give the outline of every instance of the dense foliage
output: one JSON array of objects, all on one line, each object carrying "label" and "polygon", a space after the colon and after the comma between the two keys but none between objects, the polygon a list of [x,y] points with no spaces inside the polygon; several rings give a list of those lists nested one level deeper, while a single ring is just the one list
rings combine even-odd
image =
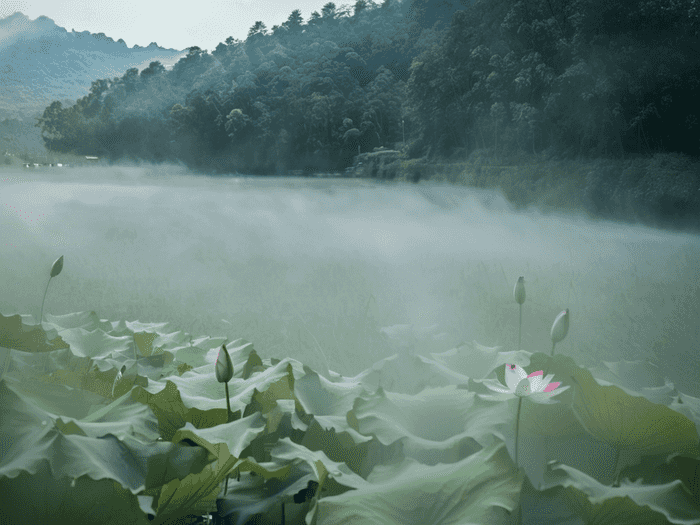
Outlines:
[{"label": "dense foliage", "polygon": [[359,152],[406,146],[410,157],[465,157],[475,149],[488,149],[495,155],[545,151],[567,157],[622,157],[663,151],[699,155],[698,112],[692,98],[699,85],[700,55],[697,0],[624,0],[612,3],[601,0],[483,0],[452,2],[433,0],[384,0],[380,5],[371,0],[359,0],[352,6],[327,4],[305,22],[297,8],[286,21],[269,29],[261,21],[252,26],[245,41],[229,38],[210,53],[195,46],[169,71],[156,61],[145,70],[130,69],[120,78],[95,80],[89,94],[68,108],[54,101],[37,122],[49,150],[104,156],[114,160],[181,161],[192,167],[221,171],[272,173],[295,169],[338,170],[348,166]]}]

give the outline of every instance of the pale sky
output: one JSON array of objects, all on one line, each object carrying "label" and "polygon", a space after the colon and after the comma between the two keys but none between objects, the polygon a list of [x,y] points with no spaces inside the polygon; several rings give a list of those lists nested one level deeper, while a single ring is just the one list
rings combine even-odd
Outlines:
[{"label": "pale sky", "polygon": [[[146,46],[154,41],[162,47],[180,49],[196,45],[211,52],[221,42],[229,36],[244,40],[251,26],[257,21],[263,21],[269,29],[284,22],[294,9],[300,9],[305,22],[313,11],[319,11],[329,0],[297,0],[291,3],[280,0],[209,0],[187,1],[177,0],[169,2],[149,0],[9,0],[1,0],[0,5],[0,18],[5,18],[18,10],[33,20],[42,15],[49,17],[59,26],[70,30],[104,33],[115,40],[122,38],[130,48],[135,44]],[[338,7],[347,2],[335,1]]]}]

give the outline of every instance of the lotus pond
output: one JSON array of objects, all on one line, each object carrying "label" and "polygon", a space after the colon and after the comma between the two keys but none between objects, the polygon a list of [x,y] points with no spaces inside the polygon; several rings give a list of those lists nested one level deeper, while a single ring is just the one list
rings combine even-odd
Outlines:
[{"label": "lotus pond", "polygon": [[[316,363],[268,356],[255,350],[255,341],[193,335],[163,323],[102,319],[95,311],[50,315],[40,322],[30,315],[0,315],[0,523],[121,523],[334,524],[367,523],[436,524],[700,524],[700,400],[681,392],[648,360],[605,362],[595,368],[585,368],[567,355],[566,334],[576,326],[576,313],[565,309],[548,325],[528,329],[550,333],[552,351],[509,350],[465,341],[446,351],[429,351],[439,334],[426,333],[420,351],[396,352],[351,378],[336,373],[320,347]],[[521,322],[528,304],[522,278],[516,283],[510,313]],[[398,325],[381,330],[391,340],[400,340],[407,327]],[[49,282],[61,273],[63,257],[51,266]]]}]

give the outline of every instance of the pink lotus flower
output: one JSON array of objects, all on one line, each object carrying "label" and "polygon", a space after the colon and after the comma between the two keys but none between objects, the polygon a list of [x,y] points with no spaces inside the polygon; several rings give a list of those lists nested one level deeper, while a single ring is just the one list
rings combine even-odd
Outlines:
[{"label": "pink lotus flower", "polygon": [[514,447],[515,463],[519,469],[518,456],[518,445],[520,416],[522,400],[526,397],[539,404],[555,404],[550,398],[565,391],[569,386],[559,388],[560,382],[549,383],[554,374],[549,375],[543,379],[543,370],[537,371],[529,374],[520,366],[513,364],[505,364],[505,379],[507,387],[494,380],[484,380],[483,384],[498,394],[495,395],[485,395],[479,394],[481,398],[499,400],[504,399],[519,398],[516,418],[515,441]]},{"label": "pink lotus flower", "polygon": [[520,366],[513,364],[505,364],[505,377],[507,388],[495,380],[484,380],[483,384],[499,395],[482,395],[481,397],[488,399],[508,399],[514,397],[527,397],[533,401],[540,404],[550,404],[555,403],[550,398],[561,393],[570,387],[568,386],[559,389],[561,382],[550,382],[555,375],[551,374],[543,378],[543,371],[537,371],[528,375],[526,371]]}]

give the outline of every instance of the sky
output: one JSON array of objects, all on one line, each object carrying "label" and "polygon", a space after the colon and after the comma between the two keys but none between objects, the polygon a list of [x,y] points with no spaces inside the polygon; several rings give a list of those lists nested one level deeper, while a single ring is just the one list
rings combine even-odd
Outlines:
[{"label": "sky", "polygon": [[[281,0],[200,0],[196,2],[186,2],[179,0],[168,2],[149,0],[121,0],[117,2],[102,0],[1,0],[0,5],[0,19],[19,11],[33,20],[42,15],[51,18],[59,26],[70,30],[104,33],[115,40],[122,38],[130,48],[136,44],[146,47],[153,41],[162,47],[182,50],[195,45],[210,52],[229,36],[243,40],[256,21],[263,21],[269,29],[284,22],[294,9],[300,9],[304,20],[308,20],[313,11],[319,11],[330,0],[299,0],[292,3]],[[336,1],[338,6],[346,2]]]}]

